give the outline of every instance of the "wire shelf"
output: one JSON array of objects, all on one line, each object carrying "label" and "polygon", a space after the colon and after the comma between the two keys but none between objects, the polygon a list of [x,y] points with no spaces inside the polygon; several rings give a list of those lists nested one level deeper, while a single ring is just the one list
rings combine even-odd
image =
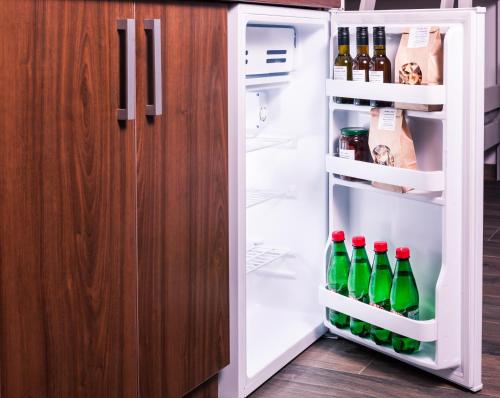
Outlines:
[{"label": "wire shelf", "polygon": [[269,137],[258,136],[254,137],[246,137],[246,153],[257,151],[263,149],[269,148],[286,144],[291,143],[292,139],[285,137]]},{"label": "wire shelf", "polygon": [[282,191],[271,190],[257,189],[248,189],[246,195],[246,207],[249,208],[268,201],[274,199],[282,198],[286,196],[286,193]]},{"label": "wire shelf", "polygon": [[258,245],[254,245],[247,250],[246,257],[246,272],[249,273],[257,270],[262,267],[272,263],[288,254],[289,250],[282,248],[275,248],[266,246]]}]

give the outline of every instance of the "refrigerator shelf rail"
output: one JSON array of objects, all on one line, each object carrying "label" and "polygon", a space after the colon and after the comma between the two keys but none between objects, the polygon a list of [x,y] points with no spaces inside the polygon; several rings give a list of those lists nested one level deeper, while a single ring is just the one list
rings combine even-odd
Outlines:
[{"label": "refrigerator shelf rail", "polygon": [[445,104],[446,100],[446,93],[444,85],[410,85],[390,83],[379,83],[351,81],[344,81],[327,79],[326,84],[326,92],[327,96],[352,98],[354,92],[357,98],[363,99],[417,104],[440,105]]},{"label": "refrigerator shelf rail", "polygon": [[250,208],[274,199],[286,198],[287,192],[285,191],[271,190],[259,189],[248,189],[246,195],[246,208]]},{"label": "refrigerator shelf rail", "polygon": [[444,191],[445,185],[445,180],[443,171],[422,171],[392,167],[337,157],[338,156],[326,155],[326,170],[330,173],[352,177],[370,181],[408,187],[423,191],[433,192]]},{"label": "refrigerator shelf rail", "polygon": [[422,342],[431,342],[437,340],[437,325],[435,320],[413,320],[391,312],[353,299],[339,294],[327,289],[325,286],[319,286],[319,302],[326,307],[346,314],[353,317],[402,335],[409,337]]},{"label": "refrigerator shelf rail", "polygon": [[[419,118],[440,120],[444,120],[447,114],[443,111],[439,111],[429,112],[422,111],[406,110],[405,113],[407,117],[415,118]],[[350,104],[338,104],[333,101],[330,105],[330,111],[348,111],[365,113],[369,113],[372,108],[371,106],[356,105]]]},{"label": "refrigerator shelf rail", "polygon": [[246,138],[246,153],[257,151],[263,149],[290,144],[294,141],[287,137],[281,137],[259,136],[252,136]]},{"label": "refrigerator shelf rail", "polygon": [[389,346],[383,346],[375,344],[371,339],[360,337],[352,334],[349,329],[341,329],[337,328],[325,319],[324,324],[333,334],[355,342],[365,346],[406,363],[419,367],[423,369],[441,370],[459,367],[459,360],[451,364],[439,365],[434,359],[434,351],[432,346],[427,343],[422,343],[421,348],[418,352],[410,355],[397,353]]},{"label": "refrigerator shelf rail", "polygon": [[247,249],[246,256],[246,273],[251,273],[282,258],[288,254],[289,250],[285,248],[278,248],[265,246],[256,244]]},{"label": "refrigerator shelf rail", "polygon": [[378,188],[373,186],[370,181],[349,181],[333,176],[331,178],[332,185],[337,185],[376,192],[385,195],[396,196],[403,199],[419,201],[441,206],[445,205],[445,200],[440,192],[432,192],[412,190],[406,193],[400,193]]}]

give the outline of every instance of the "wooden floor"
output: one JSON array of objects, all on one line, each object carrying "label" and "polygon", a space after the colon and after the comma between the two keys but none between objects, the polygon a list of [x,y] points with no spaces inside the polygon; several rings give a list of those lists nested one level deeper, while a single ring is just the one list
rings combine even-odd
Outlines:
[{"label": "wooden floor", "polygon": [[283,369],[253,394],[251,398],[295,398],[340,397],[348,398],[365,397],[401,398],[422,397],[500,397],[500,183],[485,181],[484,246],[483,370],[484,389],[475,395],[452,385],[439,378],[391,359],[343,339],[322,338]]}]

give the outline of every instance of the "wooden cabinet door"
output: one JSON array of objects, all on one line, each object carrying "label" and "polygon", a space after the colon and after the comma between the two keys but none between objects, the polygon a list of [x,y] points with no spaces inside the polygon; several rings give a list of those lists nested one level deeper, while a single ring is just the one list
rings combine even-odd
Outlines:
[{"label": "wooden cabinet door", "polygon": [[133,18],[133,4],[128,2],[73,0],[6,0],[0,7],[0,189],[0,382],[2,398],[33,397],[136,397],[138,390],[137,374],[138,352],[137,320],[136,217],[136,163],[134,123],[118,126],[116,114],[119,100],[119,39],[115,23],[118,18]]},{"label": "wooden cabinet door", "polygon": [[[137,110],[139,286],[140,397],[182,397],[227,365],[229,358],[228,237],[227,94],[227,8],[220,5],[191,2],[167,3],[137,2],[136,6],[138,91]],[[145,114],[148,96],[148,50],[144,19],[161,19],[161,26],[163,115],[147,118]]]}]

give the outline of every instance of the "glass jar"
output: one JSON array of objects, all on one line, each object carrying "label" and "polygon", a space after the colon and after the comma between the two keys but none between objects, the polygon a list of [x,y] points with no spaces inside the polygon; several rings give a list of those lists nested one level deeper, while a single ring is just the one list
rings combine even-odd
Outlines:
[{"label": "glass jar", "polygon": [[[359,127],[346,127],[341,129],[341,136],[339,142],[339,157],[342,158],[368,162],[372,162],[368,140],[369,132],[367,129]],[[340,176],[340,178],[349,181],[361,181],[358,179],[345,176]]]}]

